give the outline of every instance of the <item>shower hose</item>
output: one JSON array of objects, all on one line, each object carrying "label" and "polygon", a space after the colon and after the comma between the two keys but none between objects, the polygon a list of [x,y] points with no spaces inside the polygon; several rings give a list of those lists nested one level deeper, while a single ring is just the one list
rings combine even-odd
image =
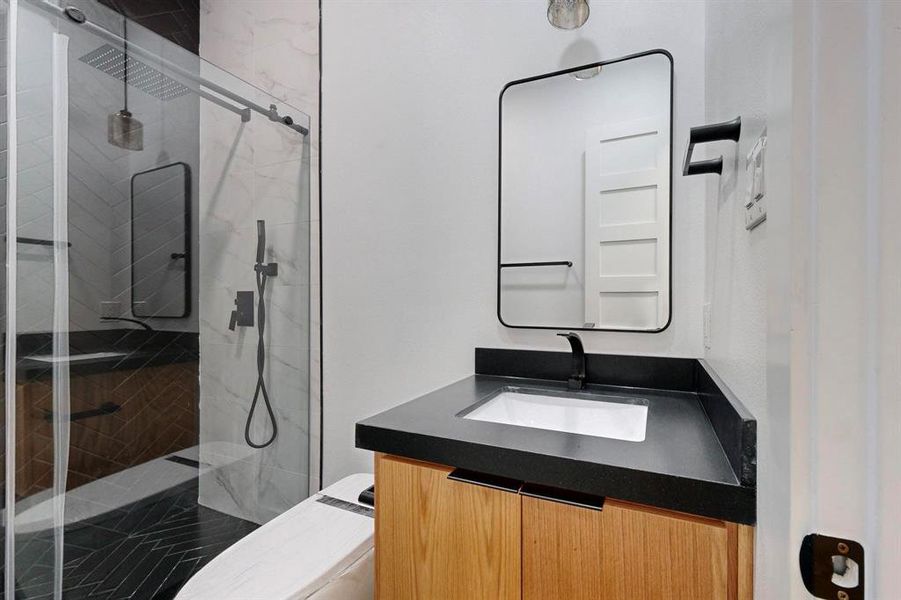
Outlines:
[{"label": "shower hose", "polygon": [[[257,383],[245,426],[245,441],[251,447],[257,449],[265,448],[273,443],[277,436],[278,431],[275,414],[272,407],[264,378],[265,358],[264,332],[265,328],[265,311],[264,296],[267,280],[267,276],[262,265],[258,265],[256,269],[256,280],[258,295],[258,304],[257,311],[258,317],[257,368]],[[267,440],[261,443],[255,443],[251,438],[250,431],[253,417],[261,396],[263,400],[271,423],[271,435]]]}]

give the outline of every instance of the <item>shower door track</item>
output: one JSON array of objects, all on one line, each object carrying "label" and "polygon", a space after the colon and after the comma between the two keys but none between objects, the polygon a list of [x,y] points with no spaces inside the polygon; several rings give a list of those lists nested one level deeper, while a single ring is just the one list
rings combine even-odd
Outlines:
[{"label": "shower door track", "polygon": [[[256,112],[272,121],[281,123],[305,136],[309,134],[308,128],[296,123],[292,117],[279,115],[276,104],[265,107],[202,77],[194,74],[182,67],[152,52],[135,45],[116,34],[90,21],[72,18],[69,8],[56,5],[50,0],[28,0],[29,3],[59,18],[64,18],[85,28],[97,36],[124,47],[127,43],[128,52],[163,65],[169,70],[177,74],[180,82],[203,98],[210,101],[239,115],[244,123],[250,120],[251,111]],[[237,107],[218,96],[223,96],[244,108]],[[208,93],[203,87],[219,95]],[[80,10],[79,15],[83,16]]]}]

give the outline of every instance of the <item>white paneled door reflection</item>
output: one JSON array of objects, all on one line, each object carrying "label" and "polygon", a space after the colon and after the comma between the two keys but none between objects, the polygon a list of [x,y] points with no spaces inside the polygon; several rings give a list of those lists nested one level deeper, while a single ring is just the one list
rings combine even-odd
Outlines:
[{"label": "white paneled door reflection", "polygon": [[669,222],[667,218],[669,199],[669,138],[667,129],[668,117],[662,116],[609,124],[589,130],[586,136],[585,175],[585,323],[590,327],[656,330],[663,328],[669,314]]}]

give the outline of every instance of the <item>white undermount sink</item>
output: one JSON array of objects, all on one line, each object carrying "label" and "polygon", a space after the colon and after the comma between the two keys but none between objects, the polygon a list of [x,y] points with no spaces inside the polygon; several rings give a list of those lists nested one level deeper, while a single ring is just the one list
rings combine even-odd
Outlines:
[{"label": "white undermount sink", "polygon": [[647,400],[602,394],[570,393],[554,390],[543,390],[507,387],[493,397],[479,404],[475,408],[461,414],[461,418],[525,427],[557,431],[641,443],[645,438],[648,409]]}]

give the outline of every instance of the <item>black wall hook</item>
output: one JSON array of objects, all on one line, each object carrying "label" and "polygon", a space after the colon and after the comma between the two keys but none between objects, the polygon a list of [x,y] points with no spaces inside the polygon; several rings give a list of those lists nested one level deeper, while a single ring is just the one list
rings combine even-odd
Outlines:
[{"label": "black wall hook", "polygon": [[692,153],[696,144],[725,140],[731,140],[737,143],[739,139],[741,130],[741,116],[730,121],[700,126],[691,128],[688,146],[683,164],[682,176],[710,173],[722,174],[722,156],[713,159],[691,162]]}]

